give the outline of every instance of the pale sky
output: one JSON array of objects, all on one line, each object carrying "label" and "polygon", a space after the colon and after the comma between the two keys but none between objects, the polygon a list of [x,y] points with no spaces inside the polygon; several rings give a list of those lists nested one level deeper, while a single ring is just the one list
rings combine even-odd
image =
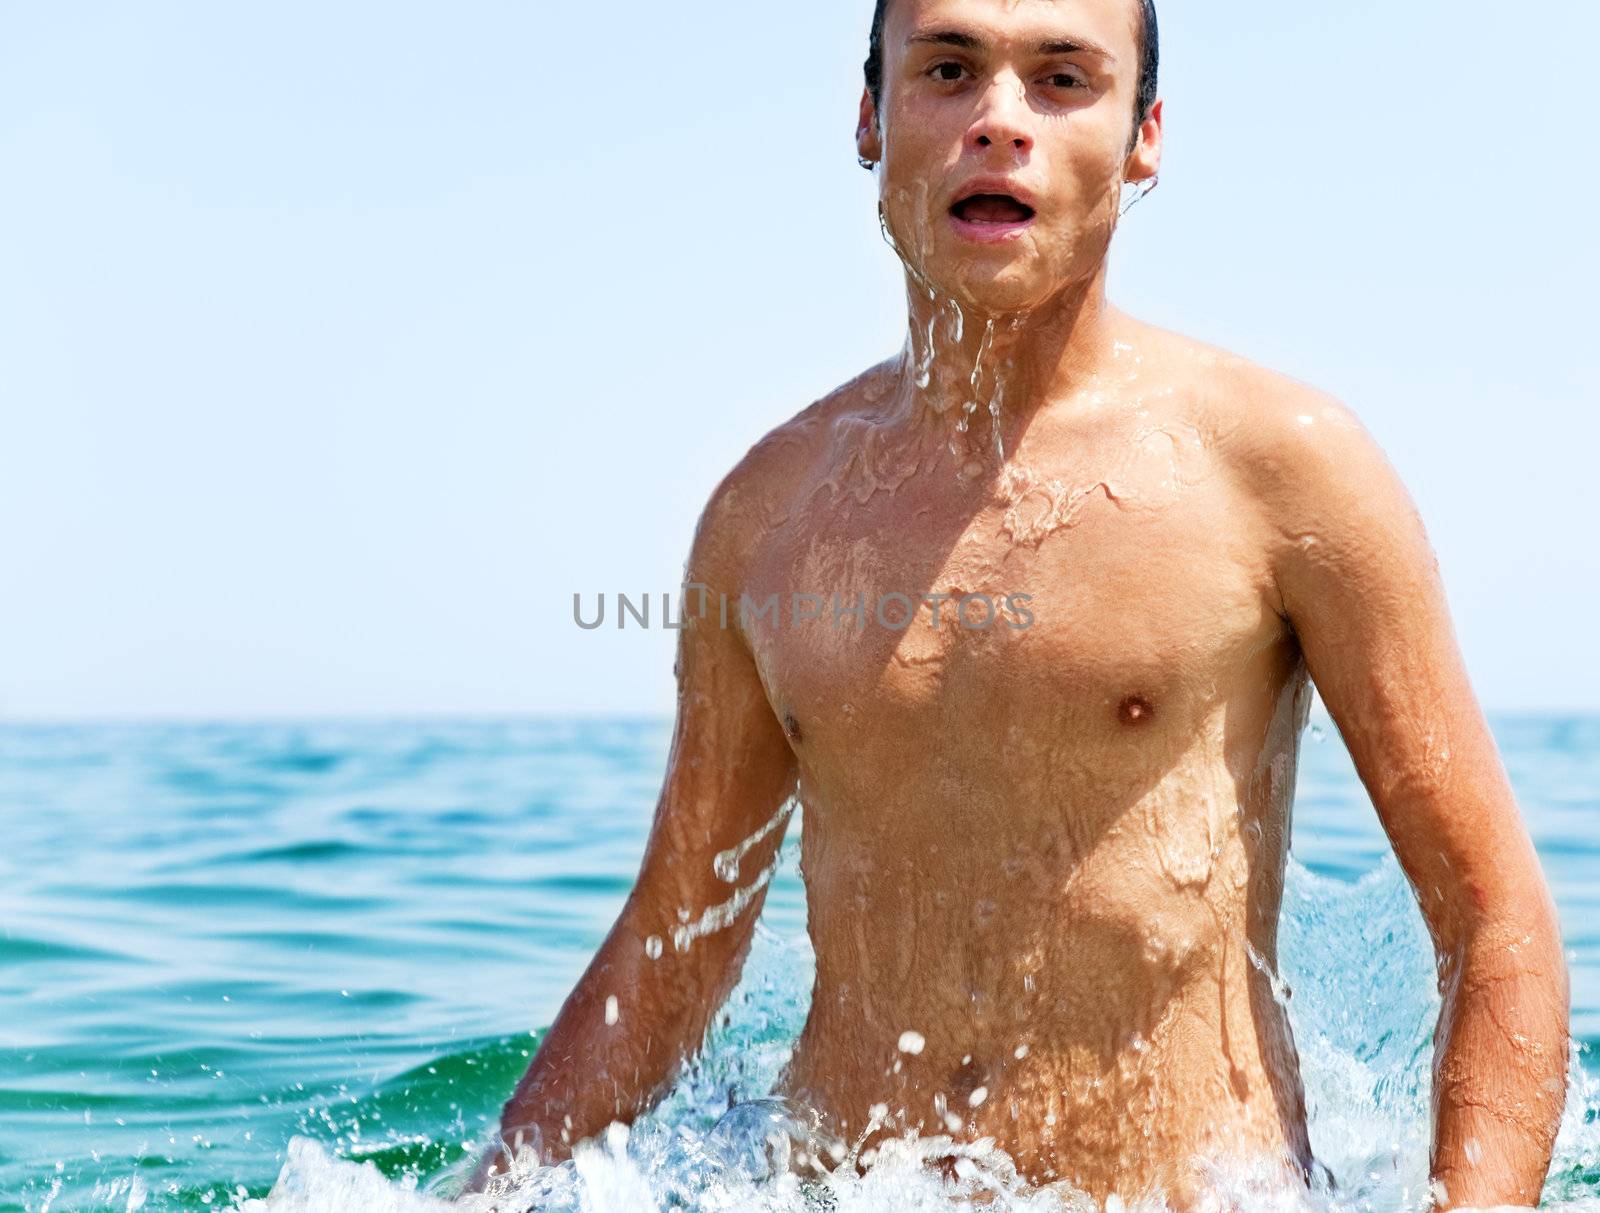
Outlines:
[{"label": "pale sky", "polygon": [[[904,292],[851,142],[871,0],[771,4],[283,3],[255,6],[144,2],[0,6],[0,562],[0,718],[670,711],[673,633],[576,629],[571,594],[674,589],[699,510],[719,478],[763,432],[902,344]],[[1412,490],[1439,553],[1468,666],[1489,709],[1600,708],[1597,511],[1596,173],[1587,131],[1600,6],[1571,2],[1521,11],[1473,0],[1353,0],[1333,7],[1268,0],[1168,0],[1163,9],[1168,145],[1160,189],[1131,213],[1114,247],[1112,298],[1137,315],[1223,345],[1338,394],[1367,422]]]}]

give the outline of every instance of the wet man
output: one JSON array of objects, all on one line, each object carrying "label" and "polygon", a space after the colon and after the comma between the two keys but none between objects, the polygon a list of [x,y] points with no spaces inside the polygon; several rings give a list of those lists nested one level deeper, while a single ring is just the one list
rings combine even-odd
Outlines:
[{"label": "wet man", "polygon": [[[1555,911],[1495,746],[1462,665],[1434,556],[1406,489],[1352,412],[1317,391],[1120,313],[1105,300],[1106,258],[1124,194],[1155,182],[1162,149],[1155,10],[1140,0],[886,0],[876,13],[856,150],[878,178],[883,229],[905,264],[910,338],[903,354],[868,370],[763,438],[715,490],[694,538],[686,572],[714,604],[680,633],[678,714],[668,769],[636,889],[503,1111],[505,1140],[535,1141],[547,1161],[657,1100],[736,980],[762,899],[757,891],[724,926],[673,945],[673,930],[736,894],[716,856],[755,837],[741,866],[743,886],[773,858],[785,824],[762,834],[797,785],[804,812],[802,863],[817,970],[810,1014],[777,1092],[807,1106],[867,1166],[874,1144],[911,1128],[965,1142],[993,1136],[1028,1181],[1194,1206],[1205,1195],[1204,1160],[1243,1155],[1276,1159],[1294,1184],[1313,1172],[1295,1043],[1272,981],[1298,749],[1314,682],[1342,734],[1419,901],[1436,947],[1443,1007],[1435,1038],[1433,1175],[1440,1207],[1536,1202],[1566,1095],[1568,988]],[[716,602],[787,603],[792,592],[828,596],[826,611],[718,612]],[[904,594],[917,608],[909,623],[890,607],[837,617],[833,595],[846,604]]]}]

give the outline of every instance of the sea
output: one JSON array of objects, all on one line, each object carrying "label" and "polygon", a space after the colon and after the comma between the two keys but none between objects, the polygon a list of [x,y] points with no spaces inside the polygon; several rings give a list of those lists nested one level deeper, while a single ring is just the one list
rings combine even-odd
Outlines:
[{"label": "sea", "polygon": [[[572,1161],[522,1175],[511,1195],[459,1206],[449,1203],[548,1025],[612,923],[637,873],[670,742],[669,719],[603,719],[0,725],[0,1211],[235,1209],[255,1213],[445,1210],[773,1210],[1094,1209],[1016,1185],[1000,1157],[978,1153],[953,1177],[888,1159],[821,1197],[759,1170],[763,1099],[805,1019],[813,971],[796,850],[804,819],[791,825],[744,973],[695,1062],[647,1117],[585,1145]],[[1429,944],[1412,896],[1335,729],[1322,721],[1304,737],[1280,958],[1307,1089],[1313,1149],[1332,1180],[1300,1199],[1323,1210],[1420,1210],[1426,1200],[1431,1036],[1438,1009]],[[1600,1209],[1600,716],[1494,715],[1494,732],[1559,905],[1572,978],[1574,1057],[1567,1110],[1543,1200],[1550,1209]],[[1244,1175],[1218,1180],[1234,1209],[1290,1208]]]}]

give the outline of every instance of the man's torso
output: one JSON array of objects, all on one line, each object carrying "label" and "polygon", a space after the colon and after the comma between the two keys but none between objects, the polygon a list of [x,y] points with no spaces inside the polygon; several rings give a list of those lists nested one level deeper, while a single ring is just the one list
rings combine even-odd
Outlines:
[{"label": "man's torso", "polygon": [[[779,610],[747,618],[746,631],[771,703],[799,755],[804,823],[802,861],[817,971],[811,1014],[779,1088],[817,1109],[847,1144],[857,1144],[877,1108],[881,1125],[865,1144],[908,1126],[965,1140],[992,1135],[1031,1180],[1127,1192],[1127,1180],[1174,1182],[1190,1155],[1267,1149],[1308,1161],[1300,1080],[1287,1021],[1270,988],[1297,749],[1311,694],[1297,646],[1275,603],[1257,518],[1225,455],[1229,432],[1249,418],[1227,400],[1228,369],[1216,356],[1151,333],[1138,372],[1038,418],[1000,468],[969,477],[938,429],[906,424],[890,364],[867,373],[765,440],[787,468],[751,506],[760,533],[742,590],[757,608],[777,594]],[[793,593],[820,596],[820,617],[798,621]]]}]

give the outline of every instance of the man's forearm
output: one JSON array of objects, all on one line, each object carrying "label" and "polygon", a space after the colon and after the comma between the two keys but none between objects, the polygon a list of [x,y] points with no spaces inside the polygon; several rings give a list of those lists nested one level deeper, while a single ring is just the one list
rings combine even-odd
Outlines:
[{"label": "man's forearm", "polygon": [[563,1006],[502,1113],[499,1137],[468,1189],[476,1188],[521,1149],[530,1149],[544,1166],[569,1158],[573,1145],[597,1134],[614,1121],[629,1123],[656,1103],[685,1058],[699,1046],[723,989],[711,984],[728,976],[722,953],[738,940],[739,932],[728,932],[696,941],[693,957],[677,953],[668,945],[665,956],[651,957],[644,951],[648,932],[635,914],[625,911]]},{"label": "man's forearm", "polygon": [[[684,1009],[662,1005],[637,989],[615,993],[617,1024],[608,1032],[604,1007],[596,1008],[590,1002],[591,982],[566,1003],[501,1115],[502,1138],[514,1148],[519,1133],[536,1146],[547,1165],[569,1156],[572,1144],[593,1136],[613,1121],[628,1123],[652,1106],[685,1055],[695,1046]],[[624,1031],[621,1017],[629,1016],[635,1025]]]},{"label": "man's forearm", "polygon": [[1534,930],[1486,930],[1462,951],[1457,973],[1448,973],[1436,1041],[1433,1096],[1434,1140],[1430,1174],[1442,1189],[1437,1208],[1537,1205],[1565,1104],[1569,1041],[1569,996],[1565,964],[1553,923]]}]

